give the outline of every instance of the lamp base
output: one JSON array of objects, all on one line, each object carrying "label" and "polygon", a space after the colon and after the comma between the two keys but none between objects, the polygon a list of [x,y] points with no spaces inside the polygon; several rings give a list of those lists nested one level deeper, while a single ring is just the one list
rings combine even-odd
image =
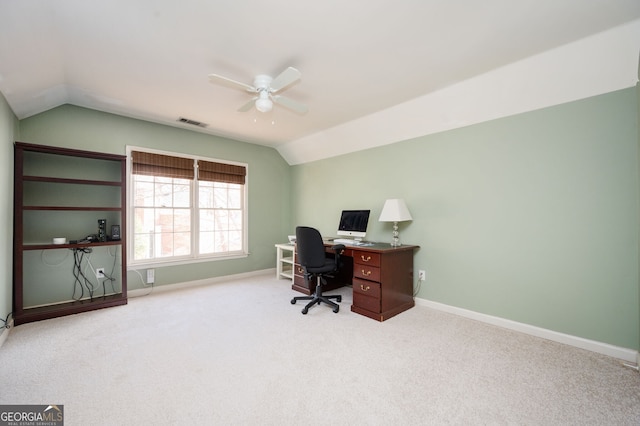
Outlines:
[{"label": "lamp base", "polygon": [[393,238],[390,244],[393,247],[401,246],[401,243],[399,241],[399,235],[398,226],[398,222],[396,221],[393,226],[393,234],[392,232]]}]

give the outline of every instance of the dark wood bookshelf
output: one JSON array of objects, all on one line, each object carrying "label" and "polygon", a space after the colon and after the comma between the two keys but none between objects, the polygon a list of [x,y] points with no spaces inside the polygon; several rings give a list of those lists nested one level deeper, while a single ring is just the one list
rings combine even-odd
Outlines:
[{"label": "dark wood bookshelf", "polygon": [[119,211],[123,210],[119,207],[101,207],[79,206],[23,206],[23,210],[38,210],[47,211],[45,210],[54,211]]},{"label": "dark wood bookshelf", "polygon": [[92,180],[82,179],[60,178],[51,177],[35,176],[23,176],[23,181],[28,181],[54,183],[78,184],[87,185],[96,185],[117,186],[121,186],[121,182],[111,181]]},{"label": "dark wood bookshelf", "polygon": [[127,297],[120,293],[115,295],[99,296],[94,298],[36,307],[23,309],[20,315],[16,319],[14,316],[14,324],[16,325],[63,316],[80,313],[127,304]]},{"label": "dark wood bookshelf", "polygon": [[[126,246],[126,156],[19,142],[15,142],[14,151],[14,254],[13,277],[13,317],[15,325],[120,305],[127,304]],[[86,299],[69,301],[63,300],[36,307],[25,307],[25,269],[31,266],[25,258],[25,253],[33,250],[80,249],[106,246],[117,246],[121,255],[120,281],[120,293],[96,296]],[[25,227],[31,225],[25,218],[25,211],[37,212],[29,214],[46,215],[38,224],[47,226],[46,214],[64,214],[64,212],[85,212],[89,215],[93,212],[118,212],[121,240],[85,243],[63,244],[42,243],[47,239],[45,235],[34,237],[41,242],[24,241]],[[40,182],[53,185],[62,185],[60,193],[70,196],[71,201],[63,200],[57,205],[25,205],[25,182]],[[116,205],[73,205],[73,185],[112,187],[120,193],[112,201],[117,200]],[[91,176],[91,167],[94,160],[105,161],[110,165],[106,169],[113,170],[118,175],[116,179],[100,179],[101,176]],[[70,159],[81,167],[84,160],[84,171],[88,176],[73,176],[74,170],[69,170],[68,164]],[[43,173],[31,173],[33,168],[43,167]],[[39,204],[33,202],[38,193],[36,192],[30,195],[31,204]],[[44,156],[45,162],[41,158],[35,161],[33,155]],[[29,163],[40,161],[45,167]],[[30,174],[25,174],[25,167],[30,167]],[[69,284],[52,282],[51,285]],[[57,170],[56,164],[62,164]]]},{"label": "dark wood bookshelf", "polygon": [[25,243],[23,246],[23,250],[38,250],[57,249],[66,248],[70,249],[77,248],[87,248],[103,246],[111,246],[113,245],[118,246],[122,244],[121,239],[116,241],[97,242],[87,243],[62,244],[40,243]]}]

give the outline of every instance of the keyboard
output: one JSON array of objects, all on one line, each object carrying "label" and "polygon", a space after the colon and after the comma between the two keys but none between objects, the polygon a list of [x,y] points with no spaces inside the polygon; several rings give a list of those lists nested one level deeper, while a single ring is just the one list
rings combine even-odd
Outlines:
[{"label": "keyboard", "polygon": [[331,242],[335,244],[354,245],[359,245],[360,243],[361,242],[351,239],[335,239]]}]

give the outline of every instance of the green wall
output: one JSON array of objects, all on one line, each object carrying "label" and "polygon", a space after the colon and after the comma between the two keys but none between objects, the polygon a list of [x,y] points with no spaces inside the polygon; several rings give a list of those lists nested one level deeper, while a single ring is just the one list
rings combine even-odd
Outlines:
[{"label": "green wall", "polygon": [[18,121],[1,93],[0,95],[0,183],[0,203],[6,207],[0,210],[0,272],[0,308],[0,318],[5,319],[12,310],[12,299],[13,225],[13,142],[18,133]]},{"label": "green wall", "polygon": [[400,225],[401,242],[422,246],[415,256],[415,270],[425,269],[427,277],[417,297],[626,348],[639,348],[638,227],[638,103],[635,87],[567,104],[293,167],[293,223],[318,227],[324,235],[334,235],[341,209],[372,209],[367,239],[390,242],[391,224],[377,222],[385,198],[405,198],[414,220]]},{"label": "green wall", "polygon": [[[286,239],[290,222],[290,167],[274,149],[191,131],[123,117],[69,105],[65,105],[20,121],[20,139],[25,142],[120,154],[126,154],[126,146],[131,145],[248,163],[248,204],[249,254],[247,258],[216,261],[158,268],[155,274],[156,286],[193,281],[215,277],[273,268],[275,261],[274,243]],[[128,278],[129,289],[142,288],[142,283],[139,274],[129,271]]]}]

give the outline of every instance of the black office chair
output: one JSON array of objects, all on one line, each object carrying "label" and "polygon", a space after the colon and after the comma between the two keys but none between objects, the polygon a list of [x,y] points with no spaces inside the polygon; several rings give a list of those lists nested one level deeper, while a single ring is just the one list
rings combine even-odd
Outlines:
[{"label": "black office chair", "polygon": [[314,228],[308,227],[300,226],[296,228],[296,235],[297,257],[300,264],[304,271],[305,282],[309,288],[309,279],[315,277],[317,281],[314,295],[295,297],[291,300],[291,304],[295,304],[299,300],[311,300],[302,310],[302,314],[307,314],[309,308],[315,304],[319,304],[322,302],[332,307],[335,314],[339,311],[339,305],[329,299],[335,299],[341,303],[341,295],[322,295],[322,288],[326,283],[325,277],[338,270],[340,265],[339,255],[346,247],[341,244],[335,245],[331,247],[335,252],[334,258],[330,258],[326,256],[324,244],[320,232]]}]

